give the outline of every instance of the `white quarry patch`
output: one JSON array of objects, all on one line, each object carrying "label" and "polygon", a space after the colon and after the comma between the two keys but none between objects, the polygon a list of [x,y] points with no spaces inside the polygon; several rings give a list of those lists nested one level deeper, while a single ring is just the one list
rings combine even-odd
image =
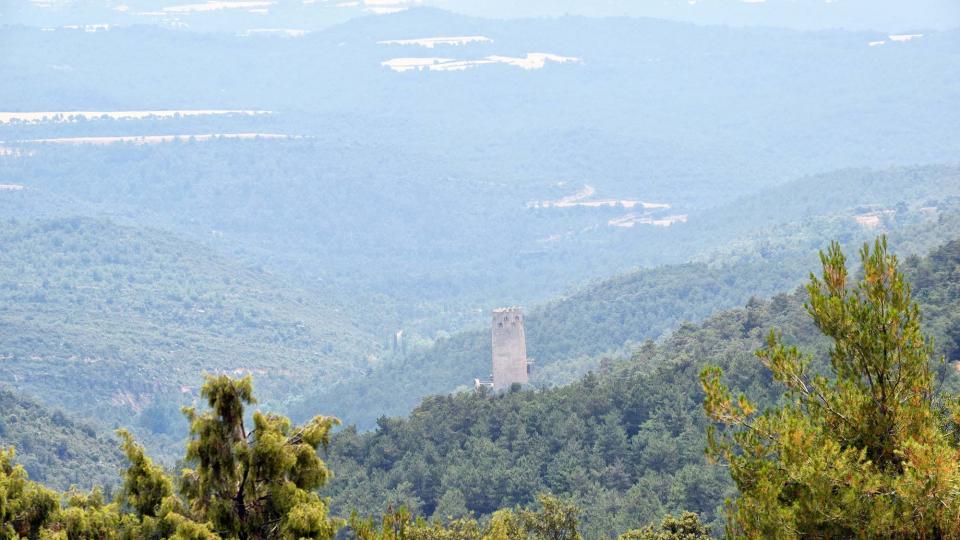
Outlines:
[{"label": "white quarry patch", "polygon": [[884,216],[893,214],[896,212],[891,209],[881,209],[854,215],[853,217],[856,222],[863,227],[869,229],[875,229],[880,225]]},{"label": "white quarry patch", "polygon": [[283,134],[265,133],[219,133],[214,134],[170,135],[126,136],[99,136],[34,139],[4,142],[4,144],[44,143],[55,144],[77,144],[106,145],[118,143],[129,143],[141,145],[146,144],[157,144],[178,141],[182,142],[191,141],[206,141],[218,139],[292,139],[301,137]]},{"label": "white quarry patch", "polygon": [[89,24],[85,25],[65,25],[61,27],[62,29],[75,30],[81,30],[92,33],[99,31],[105,31],[109,30],[111,26],[108,24]]},{"label": "white quarry patch", "polygon": [[0,156],[10,156],[14,157],[31,156],[35,155],[37,151],[31,150],[24,150],[23,148],[13,147],[14,148],[8,147],[0,146]]},{"label": "white quarry patch", "polygon": [[438,37],[410,39],[388,40],[378,41],[377,43],[381,45],[399,45],[403,46],[412,45],[416,45],[432,49],[438,45],[464,45],[472,43],[492,43],[493,40],[485,36],[459,36],[455,37]]},{"label": "white quarry patch", "polygon": [[474,60],[458,60],[446,58],[395,58],[381,62],[381,66],[400,72],[413,70],[424,71],[461,71],[481,65],[494,64],[500,63],[509,65],[527,70],[540,69],[544,67],[548,61],[557,63],[582,62],[580,58],[562,56],[548,53],[527,53],[526,57],[520,58],[494,55]]},{"label": "white quarry patch", "polygon": [[19,191],[24,189],[24,186],[19,184],[0,184],[0,191]]},{"label": "white quarry patch", "polygon": [[880,216],[873,214],[868,214],[866,215],[860,215],[854,216],[855,221],[860,225],[866,228],[871,229],[876,228],[880,223]]},{"label": "white quarry patch", "polygon": [[381,62],[381,66],[387,67],[395,71],[400,72],[415,70],[432,69],[432,66],[453,62],[453,59],[445,58],[396,58]]},{"label": "white quarry patch", "polygon": [[678,222],[683,223],[687,221],[689,215],[685,214],[670,215],[663,217],[652,217],[635,213],[631,213],[621,217],[612,219],[608,221],[608,225],[623,228],[631,228],[637,224],[645,224],[660,227],[668,227]]},{"label": "white quarry patch", "polygon": [[639,207],[647,210],[662,209],[668,209],[671,205],[664,203],[653,203],[632,199],[587,199],[596,192],[594,186],[586,185],[584,188],[571,195],[554,200],[535,201],[527,204],[527,208],[552,208],[589,207],[595,208],[604,207],[621,207],[629,209]]},{"label": "white quarry patch", "polygon": [[186,4],[163,7],[163,11],[177,13],[206,12],[233,9],[251,9],[268,7],[276,3],[276,1],[242,0],[243,1],[219,1],[211,0],[204,3]]},{"label": "white quarry patch", "polygon": [[44,122],[55,122],[60,123],[75,122],[81,119],[95,119],[105,116],[114,119],[172,118],[178,116],[195,116],[236,114],[251,115],[270,114],[272,111],[260,110],[153,110],[131,111],[52,111],[30,112],[0,112],[0,124],[19,122],[35,123]]},{"label": "white quarry patch", "polygon": [[920,38],[924,36],[924,34],[902,34],[898,35],[888,35],[889,39],[894,42],[908,42]]},{"label": "white quarry patch", "polygon": [[526,58],[515,58],[504,56],[490,56],[486,59],[504,63],[525,69],[538,69],[543,68],[547,61],[560,63],[575,62],[580,62],[580,58],[562,56],[549,53],[527,53]]}]

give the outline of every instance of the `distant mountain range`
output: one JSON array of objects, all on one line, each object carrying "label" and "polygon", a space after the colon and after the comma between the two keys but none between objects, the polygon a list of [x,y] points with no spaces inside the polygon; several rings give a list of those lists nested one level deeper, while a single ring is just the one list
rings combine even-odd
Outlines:
[{"label": "distant mountain range", "polygon": [[[208,32],[158,26],[3,26],[0,36],[16,53],[0,56],[0,206],[0,373],[15,389],[45,402],[169,437],[177,405],[193,401],[199,374],[205,370],[255,374],[260,395],[281,409],[342,414],[345,420],[369,427],[380,414],[405,412],[427,393],[450,391],[485,373],[485,312],[499,305],[545,306],[531,312],[531,349],[545,384],[569,381],[610,354],[750,297],[794,286],[804,266],[783,266],[800,248],[808,256],[831,237],[852,243],[881,231],[927,225],[948,231],[958,185],[955,160],[960,151],[960,31],[802,31],[752,27],[744,29],[629,17],[494,20],[421,7],[383,16],[357,17],[312,33]],[[138,8],[205,16],[271,17],[274,8],[170,11],[165,4],[130,4],[118,16]],[[97,10],[88,3],[35,5],[28,10]],[[403,330],[411,354],[392,352],[388,342]]]},{"label": "distant mountain range", "polygon": [[385,15],[430,6],[470,15],[501,19],[575,15],[593,17],[651,17],[695,23],[740,26],[769,26],[813,30],[837,29],[890,31],[895,32],[955,28],[960,26],[960,10],[952,0],[919,0],[908,2],[896,0],[689,0],[643,1],[621,0],[527,0],[520,2],[501,0],[359,0],[352,2],[336,0],[252,0],[230,1],[204,0],[115,0],[95,3],[64,0],[18,0],[5,4],[0,23],[42,26],[124,24],[150,24],[204,31],[236,31],[281,30],[304,31],[318,30],[357,17]]}]

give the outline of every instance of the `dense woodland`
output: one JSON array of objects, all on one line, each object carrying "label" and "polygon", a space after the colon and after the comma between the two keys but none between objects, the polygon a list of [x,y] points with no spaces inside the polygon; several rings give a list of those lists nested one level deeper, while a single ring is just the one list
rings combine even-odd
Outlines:
[{"label": "dense woodland", "polygon": [[[739,242],[740,252],[725,251],[712,255],[707,262],[668,266],[634,272],[589,285],[559,300],[534,308],[525,319],[528,355],[535,360],[532,383],[540,388],[569,382],[598,367],[602,357],[628,354],[645,340],[661,338],[686,322],[697,322],[721,310],[745,304],[750,298],[771,295],[798,285],[816,261],[816,237],[842,231],[846,245],[854,246],[873,235],[869,229],[850,228],[847,217],[775,228],[766,235]],[[373,426],[378,416],[403,414],[427,395],[468,387],[474,378],[486,378],[489,374],[490,342],[488,329],[461,333],[437,341],[431,348],[415,349],[372,370],[369,374],[330,388],[320,387],[290,405],[289,410],[296,418],[304,418],[318,408],[348,419],[363,429]],[[960,214],[951,203],[942,205],[936,216],[905,212],[884,224],[891,232],[891,242],[902,254],[926,254],[944,239],[960,234]]]},{"label": "dense woodland", "polygon": [[[776,328],[790,342],[814,353],[822,369],[827,347],[803,308],[808,293],[800,291],[766,300],[752,299],[745,307],[716,314],[700,325],[684,324],[660,344],[645,343],[630,359],[604,362],[600,369],[576,383],[557,388],[489,396],[468,392],[428,398],[406,418],[381,418],[373,432],[362,434],[349,429],[334,436],[329,463],[339,473],[329,488],[336,509],[358,507],[375,514],[401,502],[430,516],[488,515],[500,507],[530,503],[543,490],[569,495],[583,510],[584,529],[592,539],[620,534],[641,516],[643,523],[682,509],[697,511],[719,531],[721,503],[734,489],[725,468],[708,464],[703,452],[708,419],[702,414],[703,392],[697,381],[702,367],[709,364],[722,367],[730,386],[755,398],[761,408],[775,403],[780,390],[752,353],[763,346],[769,330]],[[915,283],[915,299],[924,307],[924,325],[949,361],[960,360],[957,283],[960,278],[960,241],[951,242],[923,258],[909,258],[904,270]],[[947,389],[955,389],[960,381],[952,368],[939,372]]]},{"label": "dense woodland", "polygon": [[[794,526],[811,531],[885,526],[894,509],[863,486],[807,473],[810,488],[824,480],[870,500],[858,507],[845,498],[823,499],[836,513],[827,518],[788,502],[804,493],[768,498],[743,476],[749,468],[780,461],[784,467],[803,466],[787,453],[739,454],[733,447],[749,444],[746,438],[705,439],[717,423],[739,426],[753,416],[749,437],[759,429],[799,429],[776,423],[791,411],[812,419],[835,403],[799,391],[791,377],[798,375],[840,400],[871,389],[848,347],[880,356],[866,358],[892,379],[890,390],[899,392],[900,374],[906,373],[905,391],[928,388],[896,406],[918,420],[902,425],[888,443],[933,453],[952,444],[951,404],[960,385],[954,364],[959,338],[957,320],[960,240],[948,243],[925,258],[911,257],[903,273],[917,283],[913,297],[885,243],[878,240],[873,250],[865,246],[859,286],[847,289],[845,261],[837,244],[824,257],[823,282],[813,277],[807,290],[749,302],[745,308],[721,313],[700,325],[683,325],[661,344],[647,343],[629,359],[604,364],[601,370],[563,388],[529,391],[517,388],[501,395],[472,392],[429,398],[406,419],[381,419],[375,432],[361,435],[352,428],[329,437],[334,419],[319,416],[297,428],[281,416],[255,412],[251,429],[245,407],[255,404],[250,379],[208,378],[201,391],[206,407],[184,411],[192,428],[181,479],[174,482],[144,454],[128,433],[121,432],[129,465],[114,503],[98,492],[69,494],[61,510],[56,494],[26,480],[26,472],[12,465],[9,453],[0,458],[0,483],[9,492],[4,534],[32,535],[44,530],[80,537],[145,536],[271,538],[331,538],[344,524],[356,538],[556,538],[605,537],[650,538],[681,526],[687,515],[655,525],[663,514],[694,510],[688,526],[703,537],[726,521],[733,537]],[[949,524],[949,509],[960,504],[951,488],[960,472],[949,466],[924,472],[934,479],[921,486],[900,468],[874,470],[863,453],[875,444],[866,438],[841,455],[853,475],[872,475],[912,502],[932,492],[948,510],[917,514],[904,527],[943,531]],[[865,423],[853,429],[868,437],[873,415],[882,420],[884,411],[864,402]],[[897,363],[885,365],[876,343],[898,350]],[[754,400],[731,405],[730,391],[718,382],[721,372],[724,383]],[[811,436],[832,437],[835,424],[810,425]],[[837,317],[860,333],[837,332],[826,317]],[[809,353],[809,367],[789,367],[801,358],[794,345]],[[779,510],[788,522],[750,518]],[[921,322],[941,344],[936,351],[921,333]],[[706,461],[705,445],[731,468]],[[311,492],[326,483],[331,505]],[[910,467],[925,470],[931,466],[909,453]],[[328,447],[327,462],[335,477],[315,452]],[[931,314],[923,320],[913,298]],[[893,331],[883,330],[892,316],[898,321]],[[736,502],[723,510],[723,498]],[[802,463],[817,458],[803,453]]]},{"label": "dense woodland", "polygon": [[105,435],[94,426],[76,420],[74,416],[61,410],[52,410],[35,401],[0,386],[0,447],[14,447],[18,451],[17,462],[23,466],[31,478],[48,486],[64,490],[74,485],[87,490],[96,485],[110,490],[119,484],[116,473],[122,464],[121,455],[114,439]]},{"label": "dense woodland", "polygon": [[[361,540],[702,540],[723,535],[736,538],[959,537],[960,442],[960,164],[960,30],[907,28],[805,31],[629,18],[480,19],[429,8],[331,23],[325,15],[347,7],[328,3],[109,1],[98,3],[13,1],[0,17],[0,42],[15,51],[0,60],[0,346],[0,540],[276,539]],[[489,311],[507,305],[524,306],[532,383],[497,394],[472,388],[490,369]],[[519,59],[534,51],[553,55],[540,66],[488,60],[463,70],[392,70],[394,58]],[[10,117],[44,111],[187,111],[201,115],[115,119],[99,114],[26,121]],[[393,40],[431,36],[484,36],[464,43],[397,44]],[[730,1],[738,10],[784,14],[782,5]],[[251,22],[314,25],[309,32],[250,27]],[[102,15],[109,22],[151,20],[147,25],[87,26]],[[170,135],[166,142],[83,138]],[[721,3],[678,3],[683,10],[718,10]],[[368,0],[348,8],[356,14],[379,4]]]},{"label": "dense woodland", "polygon": [[[151,410],[152,396],[165,396],[165,406],[175,409],[197,396],[197,375],[205,369],[257,374],[263,397],[277,399],[293,393],[304,378],[333,381],[364,368],[371,338],[312,295],[256,268],[246,267],[168,233],[148,229],[124,227],[100,219],[70,218],[26,221],[7,220],[0,229],[0,330],[3,336],[0,377],[6,384],[78,413],[94,416],[103,422],[130,421],[138,413]],[[81,395],[75,391],[77,383],[86,390]],[[149,422],[167,422],[162,417]]]},{"label": "dense woodland", "polygon": [[[434,163],[426,171],[424,150],[393,144],[337,140],[327,133],[305,139],[244,141],[227,140],[150,145],[65,146],[24,145],[25,156],[0,156],[0,183],[24,184],[22,192],[0,192],[0,208],[7,216],[31,219],[78,215],[105,216],[124,226],[164,229],[254,266],[261,266],[297,279],[298,287],[309,290],[383,340],[399,328],[432,340],[438,332],[478,325],[477,311],[509,303],[533,304],[551,300],[573,286],[627,271],[711,257],[719,245],[738,254],[760,252],[767,228],[780,226],[776,240],[798,240],[811,249],[830,238],[855,241],[853,216],[877,210],[884,220],[906,219],[921,208],[942,207],[960,195],[957,167],[945,165],[883,169],[845,169],[797,178],[793,170],[765,175],[757,191],[736,198],[679,200],[670,193],[714,192],[706,177],[731,175],[745,168],[738,163],[716,163],[709,170],[684,173],[668,169],[597,178],[594,172],[570,170],[545,171],[527,164],[509,168],[520,156],[491,158],[492,163],[469,170],[455,160]],[[595,198],[624,198],[671,204],[673,208],[648,211],[653,218],[686,213],[688,220],[666,228],[640,224],[628,229],[610,226],[609,221],[636,211],[619,208],[527,208],[530,202],[559,199],[582,189],[586,183],[596,186]],[[671,176],[670,189],[636,185],[637,177]],[[647,160],[673,167],[665,154]],[[786,193],[796,204],[777,210]],[[367,158],[371,155],[390,156],[373,164]],[[882,212],[902,208],[899,217]],[[356,305],[379,307],[360,312]],[[707,167],[701,156],[696,167]]]},{"label": "dense woodland", "polygon": [[[425,395],[453,390],[487,374],[488,345],[484,331],[427,333],[437,325],[486,327],[486,307],[546,295],[560,284],[623,266],[630,255],[641,261],[698,259],[694,262],[636,271],[569,289],[561,300],[533,306],[528,332],[539,385],[568,382],[595,366],[601,354],[614,354],[719,310],[743,304],[752,295],[764,296],[793,287],[803,276],[801,261],[813,265],[815,249],[831,237],[853,245],[879,230],[889,231],[898,249],[927,248],[956,229],[957,166],[941,166],[841,171],[798,179],[693,216],[688,223],[657,230],[601,230],[495,264],[502,253],[534,239],[569,227],[572,219],[587,228],[610,217],[591,209],[509,209],[500,187],[475,191],[470,182],[450,184],[424,201],[411,194],[393,201],[396,216],[381,218],[368,210],[377,190],[403,195],[409,184],[391,188],[388,165],[380,177],[358,177],[334,191],[313,183],[314,142],[223,141],[153,147],[44,148],[35,156],[1,156],[0,183],[34,179],[21,191],[0,191],[0,208],[11,217],[0,231],[0,286],[4,361],[0,368],[14,386],[53,405],[98,414],[101,419],[174,431],[177,407],[194,399],[202,369],[257,374],[262,396],[301,420],[319,408],[368,429],[381,414],[404,414]],[[484,228],[488,220],[462,214],[452,202],[472,192],[479,204],[517,217],[506,230]],[[445,289],[439,282],[486,283],[499,290],[478,306],[471,301],[491,290]],[[471,240],[431,232],[444,220],[464,226]],[[429,224],[408,221],[431,200],[438,204]],[[393,283],[369,294],[370,276],[354,269],[381,274]],[[85,380],[93,399],[65,390],[64,381]],[[406,351],[392,351],[389,339],[397,329],[405,329]],[[540,189],[535,183],[516,185],[518,205]],[[877,230],[857,225],[855,216],[877,211]],[[797,201],[798,209],[772,211],[787,192]],[[322,178],[352,177],[347,168],[324,170]],[[737,215],[754,214],[756,230],[745,229]],[[349,220],[360,239],[335,232]],[[92,174],[104,159],[114,165],[106,174]],[[390,253],[406,258],[407,270],[397,269]],[[283,176],[286,181],[265,186],[258,178]],[[389,237],[397,245],[381,249],[376,242]],[[550,196],[561,196],[574,187],[553,188]],[[316,220],[319,208],[337,220]],[[288,261],[282,253],[302,253],[299,261]],[[176,448],[176,440],[161,438],[166,448]],[[313,250],[322,238],[329,251]],[[64,213],[102,216],[63,218]],[[246,154],[272,157],[250,161]],[[413,254],[410,245],[425,245]]]}]

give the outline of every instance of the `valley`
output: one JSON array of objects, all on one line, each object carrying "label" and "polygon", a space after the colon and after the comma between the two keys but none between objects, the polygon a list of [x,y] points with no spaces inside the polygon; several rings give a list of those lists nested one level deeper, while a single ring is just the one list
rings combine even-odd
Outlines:
[{"label": "valley", "polygon": [[[851,531],[922,531],[946,537],[960,503],[955,396],[960,390],[960,287],[960,20],[938,0],[920,0],[935,16],[885,0],[663,2],[659,4],[440,0],[221,1],[113,0],[97,3],[16,0],[0,9],[0,41],[15,51],[0,60],[0,296],[0,538],[475,540],[673,540],[678,526],[693,540],[722,537],[852,537]],[[806,511],[823,506],[835,520]]]}]

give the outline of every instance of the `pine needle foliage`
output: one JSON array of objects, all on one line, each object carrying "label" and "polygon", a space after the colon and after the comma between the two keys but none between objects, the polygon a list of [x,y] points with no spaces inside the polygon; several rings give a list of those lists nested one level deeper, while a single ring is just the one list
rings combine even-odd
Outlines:
[{"label": "pine needle foliage", "polygon": [[678,516],[668,515],[658,524],[650,524],[642,528],[629,531],[619,536],[617,540],[711,540],[710,528],[702,523],[698,515],[693,512],[683,512]]},{"label": "pine needle foliage", "polygon": [[921,332],[921,315],[895,257],[888,252],[885,237],[861,249],[862,277],[852,284],[842,251],[836,242],[821,256],[822,276],[810,275],[806,308],[818,329],[831,340],[829,377],[811,370],[811,357],[784,343],[784,337],[772,331],[757,356],[785,388],[780,407],[761,412],[745,395],[735,397],[721,381],[721,370],[707,366],[701,374],[706,413],[722,427],[708,431],[708,456],[727,464],[740,495],[728,504],[728,536],[751,538],[960,538],[960,457],[945,425],[949,422],[934,403],[932,344]]},{"label": "pine needle foliage", "polygon": [[268,538],[299,538],[332,539],[342,524],[341,520],[327,518],[327,504],[315,492],[331,475],[317,454],[318,446],[329,444],[329,431],[339,422],[335,418],[319,416],[302,426],[294,428],[288,418],[275,414],[253,413],[253,430],[248,430],[244,420],[245,406],[255,403],[251,377],[237,380],[222,375],[208,378],[201,390],[202,395],[210,409],[202,413],[188,407],[184,411],[190,422],[191,439],[187,446],[186,461],[195,468],[184,470],[181,482],[181,493],[190,502],[191,512],[205,516],[220,536],[242,540]]},{"label": "pine needle foliage", "polygon": [[580,511],[575,505],[547,493],[538,495],[539,508],[535,509],[521,507],[501,509],[494,513],[486,525],[482,525],[472,518],[464,518],[451,520],[445,524],[438,520],[429,521],[420,516],[416,518],[404,507],[389,511],[383,516],[379,528],[371,518],[361,518],[354,512],[349,521],[349,532],[358,540],[582,540],[578,518]]},{"label": "pine needle foliage", "polygon": [[125,469],[122,489],[113,502],[107,502],[99,488],[87,493],[72,490],[62,496],[28,479],[24,468],[13,464],[13,451],[0,451],[0,540],[22,539],[69,540],[93,539],[108,540],[172,539],[177,540],[288,540],[299,539],[332,540],[344,521],[328,516],[328,504],[315,493],[331,476],[316,450],[329,442],[329,431],[338,421],[334,418],[318,416],[303,426],[294,427],[287,418],[273,414],[253,413],[253,429],[247,430],[245,423],[245,406],[255,403],[251,378],[237,380],[221,376],[207,378],[201,393],[209,408],[201,412],[191,408],[184,411],[191,424],[191,439],[187,447],[186,462],[194,468],[185,470],[177,492],[171,479],[162,468],[154,464],[126,430],[118,430],[129,466]]}]

